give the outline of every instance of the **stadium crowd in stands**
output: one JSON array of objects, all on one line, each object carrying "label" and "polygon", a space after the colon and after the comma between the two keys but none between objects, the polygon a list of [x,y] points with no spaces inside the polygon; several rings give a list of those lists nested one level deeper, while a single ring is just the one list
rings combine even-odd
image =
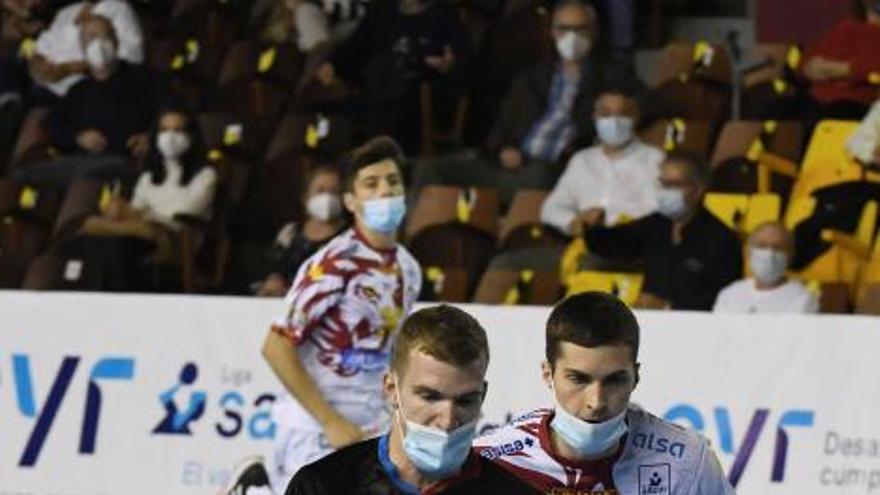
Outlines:
[{"label": "stadium crowd in stands", "polygon": [[426,282],[421,298],[434,300],[550,304],[571,292],[596,289],[614,292],[638,307],[753,312],[880,311],[880,247],[876,247],[880,144],[880,2],[855,0],[853,14],[806,46],[781,43],[748,47],[669,42],[652,69],[637,71],[640,7],[635,1],[587,0],[370,0],[2,0],[0,46],[0,286],[5,288],[107,290],[284,295],[303,261],[351,223],[341,197],[340,171],[346,152],[376,136],[390,134],[407,154],[407,220],[400,237],[421,263]]}]

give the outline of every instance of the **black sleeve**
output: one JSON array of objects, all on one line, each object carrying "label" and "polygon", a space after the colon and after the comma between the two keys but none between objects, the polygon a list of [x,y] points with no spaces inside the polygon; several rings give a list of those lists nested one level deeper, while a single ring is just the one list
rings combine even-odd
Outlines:
[{"label": "black sleeve", "polygon": [[600,256],[612,259],[635,260],[642,258],[655,220],[652,215],[625,225],[617,227],[595,227],[587,230],[584,235],[588,250]]},{"label": "black sleeve", "polygon": [[709,290],[701,292],[705,299],[701,303],[701,307],[710,310],[714,305],[715,300],[719,292],[732,283],[742,278],[742,270],[743,264],[742,253],[742,249],[739,241],[734,233],[730,231],[719,233],[719,238],[723,239],[718,245],[718,264],[713,272],[714,276]]},{"label": "black sleeve", "polygon": [[331,495],[329,488],[322,483],[321,478],[315,471],[312,466],[305,466],[299,470],[288,485],[284,495]]},{"label": "black sleeve", "polygon": [[486,150],[494,159],[501,148],[509,146],[519,148],[520,144],[516,135],[516,124],[519,120],[518,113],[522,111],[522,102],[528,92],[528,77],[527,72],[521,72],[514,80],[503,101],[497,117],[486,139],[485,146]]},{"label": "black sleeve", "polygon": [[363,65],[372,55],[374,50],[373,41],[380,38],[380,30],[385,29],[390,24],[387,20],[387,1],[380,0],[369,4],[367,12],[361,20],[353,33],[335,48],[330,55],[330,61],[335,71],[344,81],[356,81]]}]

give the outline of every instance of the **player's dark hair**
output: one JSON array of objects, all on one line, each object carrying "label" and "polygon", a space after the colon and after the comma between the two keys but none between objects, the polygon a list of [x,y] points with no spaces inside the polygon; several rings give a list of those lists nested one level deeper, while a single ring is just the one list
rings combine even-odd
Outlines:
[{"label": "player's dark hair", "polygon": [[389,136],[380,136],[370,140],[361,146],[349,152],[343,159],[343,191],[352,192],[354,183],[360,170],[386,160],[394,161],[402,175],[404,169],[405,161],[403,152],[399,144]]},{"label": "player's dark hair", "polygon": [[560,343],[565,342],[588,348],[613,345],[625,345],[631,349],[633,362],[637,360],[639,345],[639,325],[631,310],[616,297],[602,292],[586,292],[572,296],[555,305],[546,325],[546,359],[552,368],[559,355]]}]

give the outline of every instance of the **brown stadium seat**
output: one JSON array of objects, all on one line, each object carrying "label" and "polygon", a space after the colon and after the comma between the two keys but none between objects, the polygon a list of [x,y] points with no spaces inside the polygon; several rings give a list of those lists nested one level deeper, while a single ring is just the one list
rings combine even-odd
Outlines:
[{"label": "brown stadium seat", "polygon": [[540,220],[540,209],[550,192],[541,190],[521,190],[516,193],[506,216],[502,221],[499,238],[499,251],[514,251],[519,249],[543,246],[564,246],[567,238],[552,227],[542,224]]},{"label": "brown stadium seat", "polygon": [[465,270],[458,268],[445,268],[434,266],[423,267],[423,285],[422,292],[419,298],[420,301],[428,301],[458,303],[464,303],[468,302],[468,289],[469,285],[468,274]]},{"label": "brown stadium seat", "polygon": [[41,161],[51,158],[51,150],[52,146],[48,136],[43,127],[43,122],[49,114],[49,108],[34,108],[28,112],[22,124],[18,137],[10,162],[13,167]]},{"label": "brown stadium seat", "polygon": [[332,114],[299,112],[284,116],[276,128],[265,157],[266,161],[272,161],[291,153],[307,153],[334,158],[339,158],[355,146],[355,130],[354,125],[348,117]]},{"label": "brown stadium seat", "polygon": [[64,267],[61,260],[50,254],[46,254],[33,259],[28,266],[24,276],[21,288],[27,290],[54,290],[59,288],[59,278],[62,274]]},{"label": "brown stadium seat", "polygon": [[227,155],[234,155],[244,157],[254,161],[258,160],[263,156],[270,137],[274,129],[273,123],[262,119],[222,112],[207,112],[199,115],[199,124],[202,131],[206,148],[221,150]]},{"label": "brown stadium seat", "polygon": [[483,274],[472,302],[485,304],[536,305],[553,305],[560,299],[562,287],[557,273],[545,272],[498,270],[490,269]]},{"label": "brown stadium seat", "polygon": [[[716,125],[728,117],[730,103],[731,62],[724,46],[717,45],[682,43],[671,43],[664,48],[655,72],[649,79],[656,90],[661,103],[677,115],[693,119],[705,119]],[[711,52],[712,56],[704,55]]]},{"label": "brown stadium seat", "polygon": [[407,244],[417,259],[425,266],[435,266],[464,269],[474,279],[483,271],[494,251],[498,231],[499,197],[496,190],[485,188],[472,188],[466,189],[442,186],[428,186],[422,190],[409,218],[406,227]]},{"label": "brown stadium seat", "polygon": [[679,118],[658,119],[640,132],[641,137],[646,143],[668,151],[679,150],[695,153],[703,157],[708,158],[712,143],[714,130],[712,125],[708,120]]},{"label": "brown stadium seat", "polygon": [[797,167],[801,158],[803,124],[796,122],[729,121],[723,128],[712,156],[713,176],[711,190],[720,192],[763,193],[774,192],[787,199],[797,172]]},{"label": "brown stadium seat", "polygon": [[53,228],[53,237],[57,239],[63,238],[76,232],[88,216],[100,213],[100,202],[102,191],[105,185],[93,180],[78,180],[73,182],[66,193]]}]

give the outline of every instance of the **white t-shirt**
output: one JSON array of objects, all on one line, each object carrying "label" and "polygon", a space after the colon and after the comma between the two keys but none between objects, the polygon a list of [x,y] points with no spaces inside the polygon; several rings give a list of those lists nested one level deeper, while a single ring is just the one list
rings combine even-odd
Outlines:
[{"label": "white t-shirt", "polygon": [[176,214],[184,214],[206,219],[211,218],[211,210],[218,176],[212,167],[204,167],[185,185],[180,185],[181,167],[174,163],[166,163],[166,176],[164,181],[158,185],[153,184],[151,174],[145,173],[141,175],[135,187],[131,204],[132,208],[142,212],[148,219],[161,224],[173,230],[177,230],[180,226],[173,219]]},{"label": "white t-shirt", "polygon": [[[36,53],[53,63],[61,63],[81,61],[85,59],[80,38],[80,28],[76,20],[84,6],[84,1],[66,7],[58,12],[49,28],[42,32],[36,42]],[[93,14],[105,17],[112,22],[118,41],[118,58],[134,64],[141,64],[144,60],[143,37],[138,17],[130,5],[124,0],[100,0],[93,9]],[[70,88],[85,76],[73,75],[56,82],[44,85],[58,96],[64,96]]]},{"label": "white t-shirt", "polygon": [[747,278],[733,283],[721,291],[716,300],[713,311],[719,313],[817,313],[819,309],[818,299],[801,282],[790,280],[780,287],[770,290],[757,290],[754,278]]},{"label": "white t-shirt", "polygon": [[570,233],[570,224],[581,212],[594,208],[604,208],[607,225],[613,225],[624,217],[631,219],[643,217],[653,212],[657,205],[656,195],[660,166],[665,154],[659,149],[635,140],[623,150],[620,155],[612,159],[607,156],[600,145],[577,152],[571,159],[566,169],[542,207],[541,221],[555,227],[563,232]]}]

